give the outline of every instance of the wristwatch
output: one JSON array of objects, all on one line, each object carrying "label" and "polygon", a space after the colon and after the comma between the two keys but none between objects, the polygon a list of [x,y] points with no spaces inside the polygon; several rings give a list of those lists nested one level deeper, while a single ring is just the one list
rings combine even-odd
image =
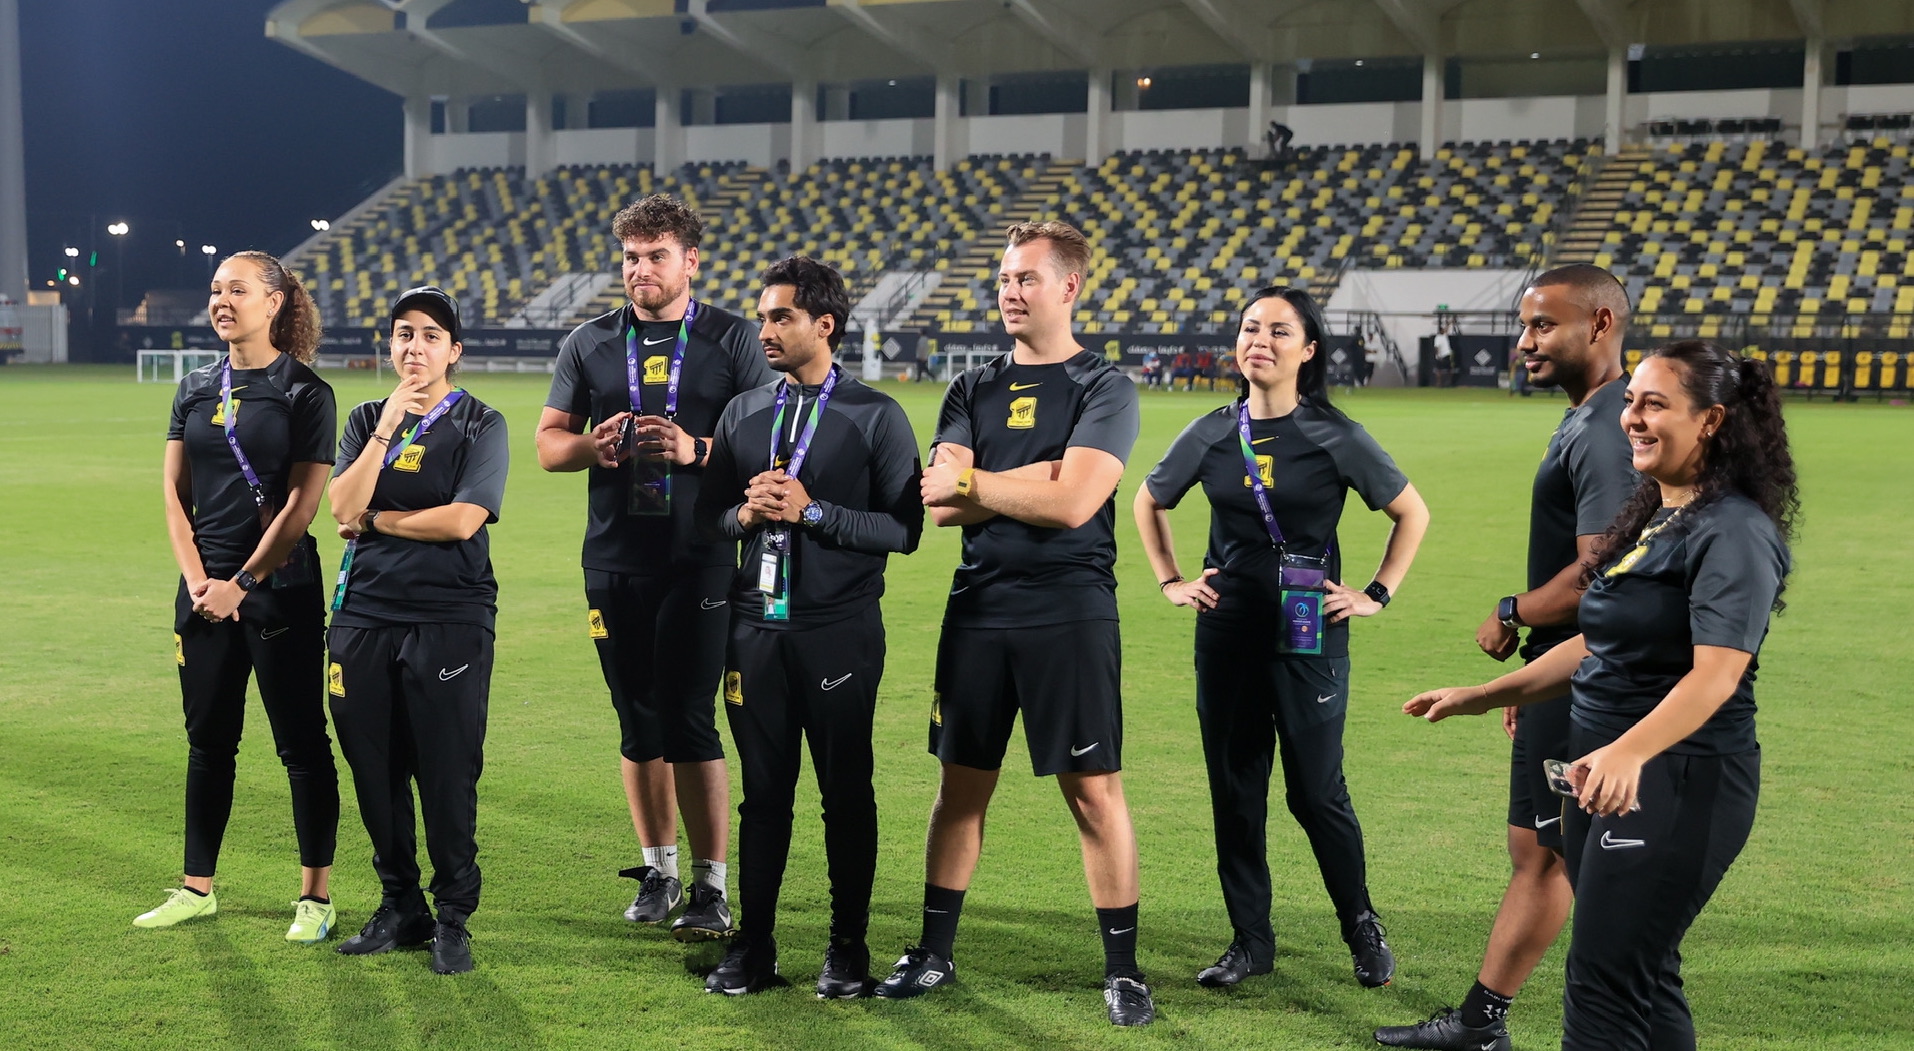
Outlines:
[{"label": "wristwatch", "polygon": [[1520,620],[1517,608],[1517,596],[1511,595],[1501,599],[1498,604],[1496,614],[1497,618],[1504,627],[1513,630],[1524,626]]},{"label": "wristwatch", "polygon": [[1364,594],[1378,602],[1381,606],[1385,607],[1390,603],[1392,595],[1389,589],[1378,581],[1373,581],[1363,589]]},{"label": "wristwatch", "polygon": [[258,581],[251,573],[242,568],[232,579],[242,592],[250,593],[257,585]]},{"label": "wristwatch", "polygon": [[820,524],[823,518],[823,508],[819,502],[813,500],[801,510],[800,515],[802,524],[808,527],[814,527]]},{"label": "wristwatch", "polygon": [[694,459],[691,465],[697,465],[703,463],[707,458],[709,446],[705,439],[701,437],[694,437]]},{"label": "wristwatch", "polygon": [[975,468],[967,468],[958,473],[955,485],[955,491],[958,496],[969,497],[973,494]]},{"label": "wristwatch", "polygon": [[376,510],[368,510],[362,517],[361,523],[363,527],[360,531],[361,534],[375,533],[376,531],[374,523],[380,512]]}]

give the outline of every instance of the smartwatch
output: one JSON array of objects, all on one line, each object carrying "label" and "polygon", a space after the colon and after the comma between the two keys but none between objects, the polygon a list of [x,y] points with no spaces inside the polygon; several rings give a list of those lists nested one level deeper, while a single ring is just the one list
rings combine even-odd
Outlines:
[{"label": "smartwatch", "polygon": [[823,508],[816,500],[812,500],[801,510],[800,515],[802,524],[808,527],[815,527],[822,523],[823,515]]},{"label": "smartwatch", "polygon": [[364,528],[359,531],[363,534],[376,532],[375,523],[380,512],[376,510],[369,510],[362,517],[362,524]]},{"label": "smartwatch", "polygon": [[705,439],[701,437],[694,437],[694,458],[692,465],[702,464],[707,458],[709,446]]},{"label": "smartwatch", "polygon": [[1390,603],[1392,595],[1389,589],[1378,581],[1373,581],[1363,589],[1364,593],[1385,608]]},{"label": "smartwatch", "polygon": [[249,593],[257,586],[258,581],[251,573],[242,568],[232,579],[242,592]]},{"label": "smartwatch", "polygon": [[1517,608],[1517,598],[1513,595],[1504,597],[1500,600],[1497,607],[1496,616],[1502,625],[1512,630],[1524,626],[1520,620]]}]

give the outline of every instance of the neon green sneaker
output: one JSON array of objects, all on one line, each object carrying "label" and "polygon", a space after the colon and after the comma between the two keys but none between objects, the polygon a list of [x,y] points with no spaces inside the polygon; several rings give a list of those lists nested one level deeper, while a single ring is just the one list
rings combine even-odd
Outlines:
[{"label": "neon green sneaker", "polygon": [[332,904],[301,898],[293,903],[295,907],[295,918],[285,937],[288,942],[311,944],[325,940],[334,926],[335,912]]},{"label": "neon green sneaker", "polygon": [[183,921],[197,917],[214,915],[217,911],[216,893],[198,894],[183,887],[169,889],[169,896],[165,902],[152,910],[139,915],[133,921],[134,926],[142,928],[160,928],[173,926]]}]

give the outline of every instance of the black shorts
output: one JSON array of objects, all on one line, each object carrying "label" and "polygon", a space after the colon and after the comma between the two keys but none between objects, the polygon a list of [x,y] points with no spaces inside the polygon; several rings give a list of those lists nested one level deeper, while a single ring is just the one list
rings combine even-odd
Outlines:
[{"label": "black shorts", "polygon": [[1520,709],[1511,754],[1508,822],[1510,826],[1534,830],[1539,844],[1559,853],[1563,849],[1562,824],[1564,797],[1555,794],[1549,787],[1543,768],[1544,759],[1576,759],[1570,752],[1570,698],[1566,695],[1557,699],[1525,706]]},{"label": "black shorts", "polygon": [[928,750],[944,762],[985,770],[1000,769],[1018,711],[1023,710],[1025,735],[1035,775],[1120,770],[1122,736],[1120,631],[1117,620],[1096,620],[1010,629],[945,626],[939,640]]},{"label": "black shorts", "polygon": [[621,730],[621,756],[630,761],[705,762],[725,758],[715,721],[715,698],[722,671],[730,614],[728,593],[735,569],[714,565],[671,575],[645,576],[585,570],[589,635],[594,641]]}]

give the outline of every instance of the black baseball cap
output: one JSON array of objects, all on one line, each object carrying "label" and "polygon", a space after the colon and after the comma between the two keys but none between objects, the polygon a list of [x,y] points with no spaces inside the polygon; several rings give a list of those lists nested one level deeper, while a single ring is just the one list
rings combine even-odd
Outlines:
[{"label": "black baseball cap", "polygon": [[458,307],[455,300],[444,290],[436,286],[427,285],[412,288],[401,293],[393,302],[389,316],[392,321],[409,310],[421,310],[440,324],[447,332],[452,342],[461,342],[461,328]]}]

